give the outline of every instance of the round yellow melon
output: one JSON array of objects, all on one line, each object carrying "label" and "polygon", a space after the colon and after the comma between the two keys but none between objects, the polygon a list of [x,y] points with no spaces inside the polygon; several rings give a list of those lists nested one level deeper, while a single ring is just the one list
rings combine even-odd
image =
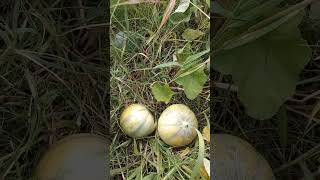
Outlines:
[{"label": "round yellow melon", "polygon": [[100,136],[84,133],[80,134],[72,135],[66,137],[59,141],[50,149],[46,152],[40,161],[36,169],[35,174],[35,180],[91,180],[106,180],[106,163],[108,159],[107,153],[106,140]]},{"label": "round yellow melon", "polygon": [[173,104],[164,110],[161,115],[158,121],[158,132],[161,139],[167,144],[176,147],[184,146],[189,144],[194,140],[197,135],[196,129],[198,129],[198,122],[194,113],[188,106],[181,104]]},{"label": "round yellow melon", "polygon": [[125,109],[122,113],[120,117],[120,121],[119,123],[122,131],[129,136],[135,138],[139,138],[144,137],[151,134],[155,129],[156,127],[156,123],[153,116],[146,106],[139,104],[132,104],[126,108]]},{"label": "round yellow melon", "polygon": [[213,142],[212,151],[213,156],[212,165],[212,173],[213,179],[226,180],[275,180],[275,178],[271,168],[268,163],[261,154],[260,154],[247,142],[237,137],[231,135],[223,134],[213,134],[211,140]]}]

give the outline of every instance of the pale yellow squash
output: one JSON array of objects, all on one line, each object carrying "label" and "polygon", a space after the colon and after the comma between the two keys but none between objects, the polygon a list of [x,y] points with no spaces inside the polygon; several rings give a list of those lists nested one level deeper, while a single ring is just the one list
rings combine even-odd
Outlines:
[{"label": "pale yellow squash", "polygon": [[106,139],[96,135],[84,133],[80,134],[72,135],[66,137],[59,141],[50,149],[46,152],[40,161],[36,169],[34,180],[93,180],[105,180],[107,175],[105,169],[107,168],[106,163],[108,159],[108,155],[106,143]]},{"label": "pale yellow squash", "polygon": [[181,104],[173,104],[164,110],[161,115],[158,121],[158,132],[161,139],[167,144],[176,147],[184,146],[189,144],[194,140],[197,135],[196,129],[198,129],[198,122],[194,113],[188,106]]},{"label": "pale yellow squash", "polygon": [[120,121],[119,123],[122,131],[129,136],[135,138],[139,138],[144,137],[151,134],[155,129],[156,127],[156,123],[153,116],[149,110],[148,111],[147,107],[141,104],[132,104],[126,108],[125,109],[122,113],[120,117]]},{"label": "pale yellow squash", "polygon": [[213,134],[211,139],[213,143],[212,147],[213,161],[211,161],[213,164],[213,170],[211,174],[213,175],[213,179],[226,180],[275,180],[275,177],[270,166],[263,156],[256,151],[249,143],[237,137],[231,135],[225,134]]}]

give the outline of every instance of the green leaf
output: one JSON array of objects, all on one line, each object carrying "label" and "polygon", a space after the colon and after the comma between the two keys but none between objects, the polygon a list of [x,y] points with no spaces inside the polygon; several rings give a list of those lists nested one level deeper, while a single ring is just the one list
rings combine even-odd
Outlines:
[{"label": "green leaf", "polygon": [[204,67],[204,63],[201,63],[195,66],[190,67],[192,68],[185,69],[181,68],[177,73],[176,75],[178,79],[179,78],[189,75],[198,70]]},{"label": "green leaf", "polygon": [[300,22],[302,18],[294,18],[294,19],[278,27],[278,28],[254,41],[232,49],[220,51],[214,58],[213,65],[214,68],[224,74],[231,74],[235,83],[239,88],[238,95],[245,107],[248,115],[258,119],[267,119],[272,117],[287,98],[292,95],[295,89],[295,85],[299,78],[299,74],[311,57],[311,52],[310,47],[306,46],[307,42],[301,38],[301,35],[297,26]]},{"label": "green leaf", "polygon": [[174,81],[180,85],[182,85],[186,95],[188,99],[192,100],[194,99],[202,92],[203,88],[204,85],[207,80],[208,77],[207,76],[204,72],[204,67],[202,66],[196,71],[195,71],[190,74],[182,76],[180,76]]},{"label": "green leaf", "polygon": [[154,83],[156,84],[153,84],[151,88],[152,90],[152,92],[154,96],[158,102],[165,102],[167,104],[169,103],[174,93],[173,93],[168,84],[165,84],[163,85],[159,83]]},{"label": "green leaf", "polygon": [[279,27],[283,24],[287,22],[288,22],[288,20],[300,13],[300,10],[297,10],[292,12],[280,19],[274,22],[269,25],[257,30],[253,32],[248,33],[236,39],[234,39],[225,43],[224,45],[224,49],[230,49],[238,47],[247,43],[249,43],[271,32]]},{"label": "green leaf", "polygon": [[285,0],[270,0],[260,3],[256,4],[255,6],[246,10],[242,13],[235,17],[233,19],[228,27],[233,27],[233,28],[241,26],[258,19],[268,11],[276,9],[278,5],[282,3]]},{"label": "green leaf", "polygon": [[192,41],[197,39],[204,35],[205,34],[201,31],[199,30],[187,29],[183,32],[182,36],[185,40]]},{"label": "green leaf", "polygon": [[183,22],[188,22],[190,19],[192,12],[190,7],[189,9],[190,4],[190,0],[180,0],[180,2],[176,10],[172,13],[170,17],[170,21],[174,24],[180,23]]},{"label": "green leaf", "polygon": [[[199,58],[210,52],[210,49],[208,49],[206,50],[202,51],[196,54],[190,56],[186,58],[186,59],[182,65],[181,71],[179,72],[184,72],[184,71],[194,67],[195,66],[199,65],[202,61],[203,60]],[[178,72],[178,74],[177,77],[179,74]]]},{"label": "green leaf", "polygon": [[236,5],[237,8],[236,8],[233,10],[236,15],[241,14],[255,8],[264,2],[266,0],[239,0]]},{"label": "green leaf", "polygon": [[175,55],[176,55],[177,59],[177,61],[181,64],[183,64],[186,60],[188,57],[192,55],[192,51],[190,43],[187,43],[184,47],[178,50]]}]

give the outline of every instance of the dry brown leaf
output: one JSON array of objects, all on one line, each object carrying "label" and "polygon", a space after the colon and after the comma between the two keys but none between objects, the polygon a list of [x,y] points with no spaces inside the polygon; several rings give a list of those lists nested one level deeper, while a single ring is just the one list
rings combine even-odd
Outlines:
[{"label": "dry brown leaf", "polygon": [[111,8],[115,7],[116,6],[127,5],[131,5],[143,3],[158,3],[161,1],[159,0],[126,0],[128,1],[124,1],[118,4],[112,5]]},{"label": "dry brown leaf", "polygon": [[180,156],[182,159],[186,157],[189,153],[190,152],[190,148],[188,147],[180,152]]},{"label": "dry brown leaf", "polygon": [[168,20],[175,6],[176,2],[176,0],[170,0],[170,1],[164,13],[164,15],[160,24],[160,26],[159,26],[157,31],[156,32],[156,33],[149,37],[149,38],[146,43],[148,45],[156,36],[160,30]]},{"label": "dry brown leaf", "polygon": [[204,158],[203,164],[200,169],[200,174],[204,179],[209,180],[210,180],[210,161],[208,159]]},{"label": "dry brown leaf", "polygon": [[202,133],[204,138],[204,139],[210,143],[210,129],[207,127],[209,126],[205,126],[203,129]]},{"label": "dry brown leaf", "polygon": [[170,0],[170,1],[166,9],[160,25],[158,29],[158,32],[168,20],[176,4],[176,0]]},{"label": "dry brown leaf", "polygon": [[158,0],[128,0],[127,2],[128,4],[132,4],[147,3],[157,3],[160,1]]}]

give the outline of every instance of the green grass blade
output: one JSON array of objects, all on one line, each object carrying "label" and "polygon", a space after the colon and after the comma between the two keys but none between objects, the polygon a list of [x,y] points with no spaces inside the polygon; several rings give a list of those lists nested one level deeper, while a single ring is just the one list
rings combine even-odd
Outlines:
[{"label": "green grass blade", "polygon": [[199,147],[198,156],[193,169],[192,172],[190,179],[192,180],[196,178],[199,174],[200,173],[200,169],[203,163],[205,152],[205,145],[203,137],[201,133],[201,132],[196,129],[198,135]]}]

